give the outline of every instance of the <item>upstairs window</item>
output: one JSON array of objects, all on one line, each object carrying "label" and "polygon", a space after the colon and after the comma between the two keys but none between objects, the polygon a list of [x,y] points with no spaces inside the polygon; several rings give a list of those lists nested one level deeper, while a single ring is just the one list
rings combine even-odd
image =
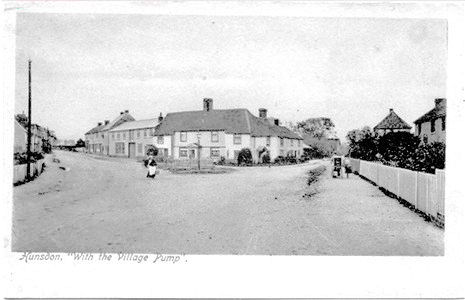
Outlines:
[{"label": "upstairs window", "polygon": [[282,138],[280,138],[280,146],[284,146],[284,139]]},{"label": "upstairs window", "polygon": [[432,120],[431,121],[431,132],[435,132],[435,121],[437,120],[434,119]]},{"label": "upstairs window", "polygon": [[159,144],[163,144],[164,143],[164,139],[163,136],[158,136],[157,139],[157,143]]},{"label": "upstairs window", "polygon": [[271,137],[269,136],[267,137],[266,138],[266,146],[270,146],[271,144]]},{"label": "upstairs window", "polygon": [[211,132],[211,142],[215,143],[219,142],[219,136],[218,132]]},{"label": "upstairs window", "polygon": [[236,144],[241,144],[242,142],[242,136],[239,134],[234,134],[233,139],[233,143]]},{"label": "upstairs window", "polygon": [[442,131],[445,131],[446,129],[446,122],[445,117],[442,117],[441,122],[442,120]]},{"label": "upstairs window", "polygon": [[122,135],[122,139],[125,140],[126,138],[126,134],[124,132]]},{"label": "upstairs window", "polygon": [[422,134],[421,133],[422,124],[420,122],[417,126],[418,131],[418,135]]},{"label": "upstairs window", "polygon": [[139,137],[140,139],[140,132],[141,131],[137,130],[137,135],[136,133],[138,139]]},{"label": "upstairs window", "polygon": [[180,132],[180,141],[182,142],[186,142],[187,140],[187,132]]}]

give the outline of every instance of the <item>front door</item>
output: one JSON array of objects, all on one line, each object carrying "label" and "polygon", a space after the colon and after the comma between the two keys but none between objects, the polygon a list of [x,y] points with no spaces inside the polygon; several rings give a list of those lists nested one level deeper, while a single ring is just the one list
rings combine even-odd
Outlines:
[{"label": "front door", "polygon": [[129,156],[130,158],[134,158],[135,156],[135,143],[129,143]]}]

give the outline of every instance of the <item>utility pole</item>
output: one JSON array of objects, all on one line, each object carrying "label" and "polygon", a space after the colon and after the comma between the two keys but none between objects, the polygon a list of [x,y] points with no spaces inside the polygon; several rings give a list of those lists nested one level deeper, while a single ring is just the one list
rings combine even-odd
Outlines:
[{"label": "utility pole", "polygon": [[28,60],[28,118],[27,139],[27,170],[26,179],[30,181],[30,174],[31,154],[31,60]]},{"label": "utility pole", "polygon": [[201,168],[200,163],[200,155],[201,151],[200,140],[200,135],[201,135],[200,131],[197,133],[198,147],[197,159],[198,165],[198,170],[200,171]]}]

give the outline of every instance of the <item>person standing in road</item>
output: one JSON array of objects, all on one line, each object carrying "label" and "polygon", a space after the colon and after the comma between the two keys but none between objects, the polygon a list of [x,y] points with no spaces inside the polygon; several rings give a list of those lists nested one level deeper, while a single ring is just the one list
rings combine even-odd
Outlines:
[{"label": "person standing in road", "polygon": [[150,154],[148,158],[145,162],[145,165],[148,169],[147,176],[145,177],[150,178],[155,178],[157,168],[157,164],[154,157],[151,155]]},{"label": "person standing in road", "polygon": [[345,158],[344,161],[344,166],[347,179],[348,177],[349,179],[349,174],[352,173],[352,168],[351,163],[349,158]]}]

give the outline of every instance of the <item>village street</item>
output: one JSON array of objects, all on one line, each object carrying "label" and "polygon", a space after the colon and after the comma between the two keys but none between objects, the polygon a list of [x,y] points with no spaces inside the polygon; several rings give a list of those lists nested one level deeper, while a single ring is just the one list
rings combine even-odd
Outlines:
[{"label": "village street", "polygon": [[60,163],[49,162],[46,171],[34,181],[14,188],[13,239],[13,251],[90,252],[175,253],[196,254],[357,255],[442,255],[444,231],[427,222],[392,198],[387,197],[375,187],[353,175],[348,179],[331,179],[328,172],[322,176],[317,189],[319,193],[310,197],[303,196],[309,191],[306,181],[306,171],[326,162],[316,160],[303,165],[239,168],[227,174],[181,175],[164,171],[154,180],[146,179],[143,164],[128,159],[98,158],[81,153],[54,151]]}]

